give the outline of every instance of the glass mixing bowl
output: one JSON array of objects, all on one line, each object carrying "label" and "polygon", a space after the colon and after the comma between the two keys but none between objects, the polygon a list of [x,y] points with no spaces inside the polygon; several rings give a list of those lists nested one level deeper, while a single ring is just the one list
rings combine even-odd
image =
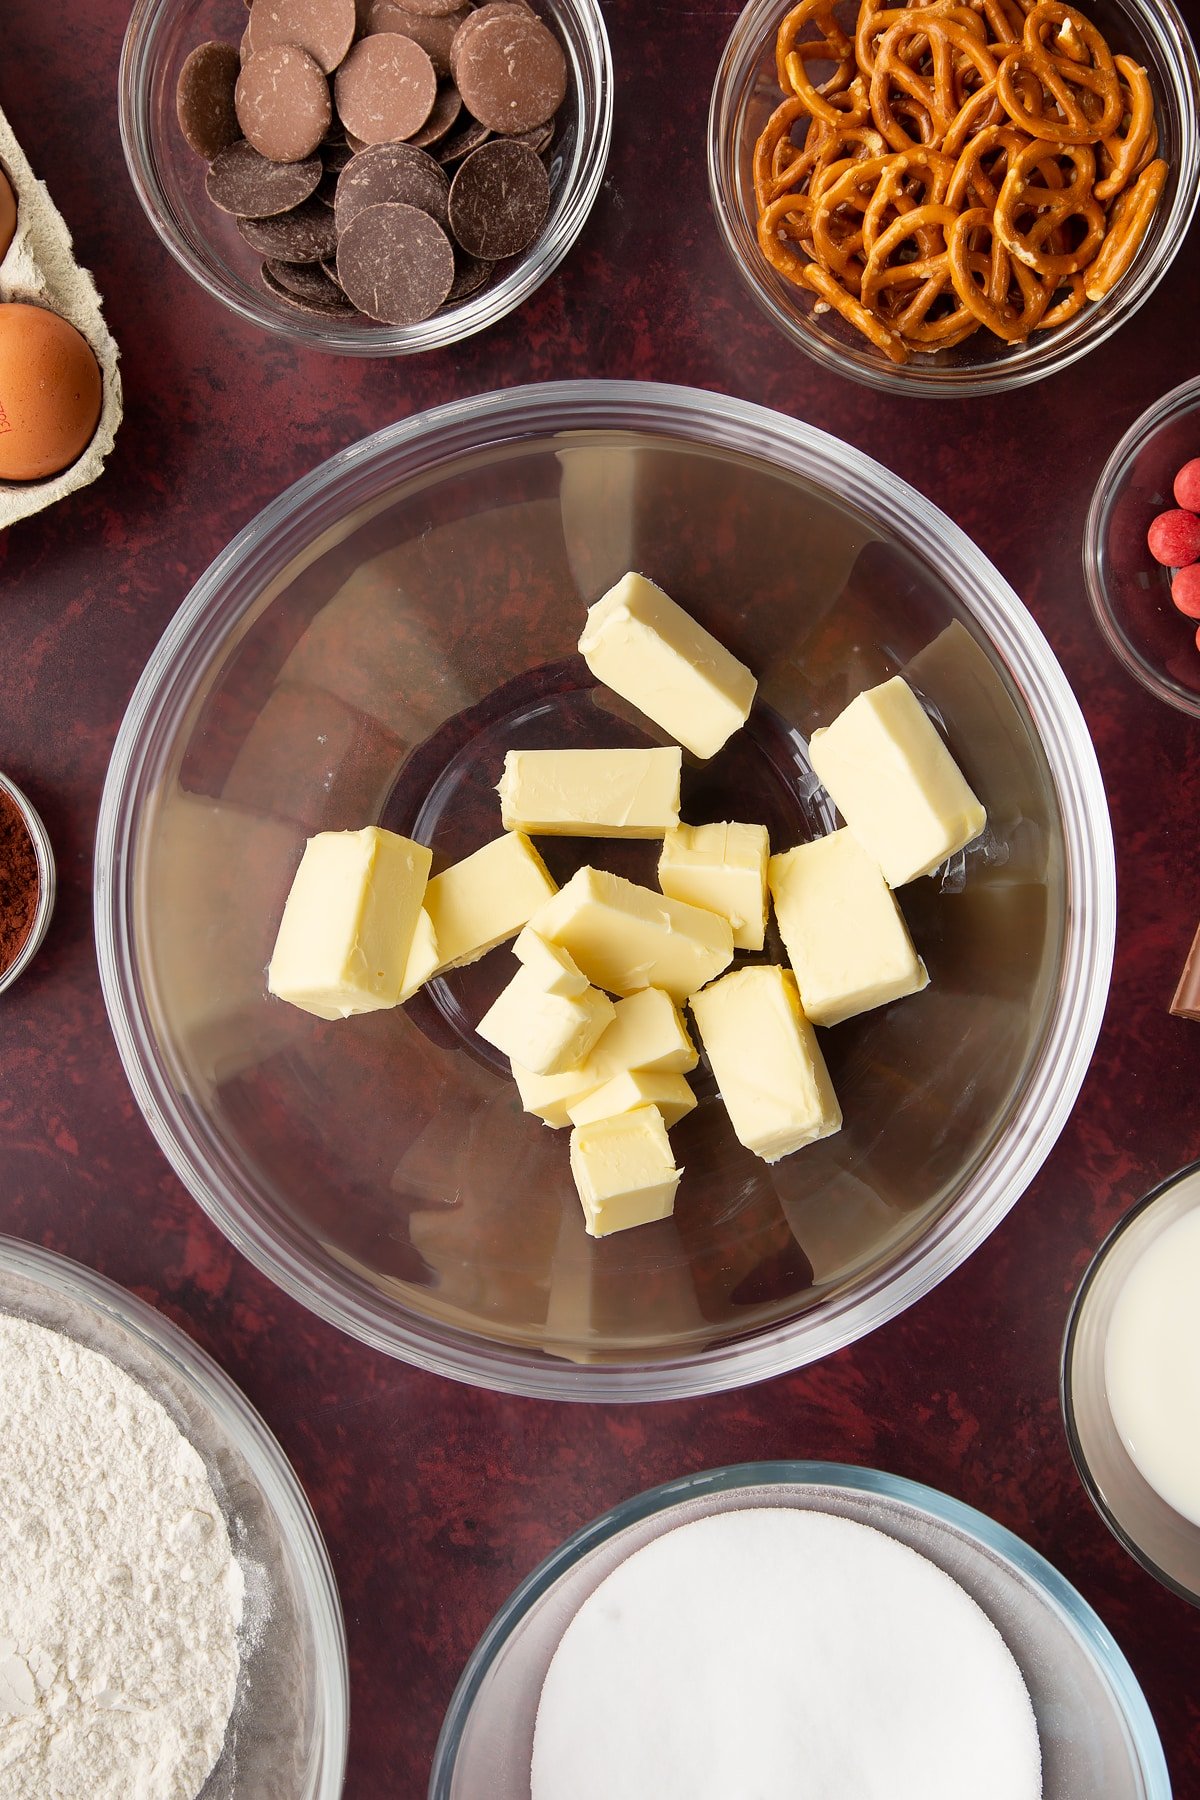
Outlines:
[{"label": "glass mixing bowl", "polygon": [[671,1530],[715,1513],[757,1507],[795,1507],[833,1514],[875,1528],[923,1555],[954,1579],[992,1620],[1020,1668],[1034,1708],[1042,1751],[1044,1800],[1170,1800],[1170,1779],[1151,1715],[1130,1666],[1100,1619],[1064,1578],[1032,1548],[978,1511],[921,1484],[877,1471],[827,1463],[788,1461],[740,1465],[684,1477],[629,1500],[577,1532],[528,1576],[493,1620],[466,1667],[443,1722],[428,1793],[429,1800],[528,1799],[534,1722],[545,1675],[567,1624],[600,1583],[634,1552]]},{"label": "glass mixing bowl", "polygon": [[340,1602],[320,1530],[291,1466],[264,1422],[217,1364],[166,1318],[105,1278],[51,1251],[0,1235],[0,1312],[37,1323],[107,1357],[157,1400],[202,1459],[246,1581],[245,1617],[239,1636],[240,1668],[224,1748],[197,1800],[232,1800],[251,1794],[266,1800],[336,1800],[342,1792],[348,1737],[348,1662]]},{"label": "glass mixing bowl", "polygon": [[[834,371],[891,391],[965,397],[1026,384],[1064,368],[1104,341],[1140,307],[1164,277],[1185,238],[1200,195],[1200,61],[1187,26],[1171,0],[1095,0],[1084,9],[1116,52],[1126,52],[1146,69],[1154,94],[1160,155],[1168,164],[1166,187],[1130,271],[1101,303],[1088,304],[1063,327],[1033,334],[1024,345],[1007,345],[987,331],[976,332],[959,346],[894,365],[836,313],[821,306],[816,295],[793,285],[770,267],[758,248],[752,163],[754,144],[781,98],[773,65],[777,27],[787,11],[786,0],[750,0],[733,28],[714,82],[708,129],[709,182],[715,218],[726,247],[755,301],[791,342]],[[833,9],[852,37],[859,6],[839,0]],[[822,80],[824,69],[810,64],[811,79]]]},{"label": "glass mixing bowl", "polygon": [[270,293],[259,279],[260,261],[238,234],[234,220],[213,207],[205,191],[206,163],[184,142],[176,120],[175,99],[180,69],[191,50],[208,40],[238,42],[246,27],[243,0],[135,0],[122,49],[118,90],[121,136],[130,177],[149,221],[168,250],[193,279],[242,318],[316,348],[349,355],[390,356],[445,347],[496,323],[525,301],[561,263],[581,231],[600,190],[612,133],[612,61],[602,13],[597,0],[539,0],[539,10],[564,47],[568,66],[568,95],[559,113],[549,165],[551,196],[549,218],[535,243],[479,293],[414,326],[385,326],[362,319],[330,320],[300,311]]},{"label": "glass mixing bowl", "polygon": [[[149,662],[118,736],[102,803],[95,864],[96,934],[109,1013],[133,1091],[174,1169],[230,1239],[299,1299],[368,1342],[427,1367],[505,1391],[614,1400],[698,1393],[775,1374],[852,1341],[929,1290],[987,1236],[1023,1191],[1065,1122],[1093,1050],[1110,976],[1115,908],[1111,835],[1099,771],[1083,717],[1043,636],[991,564],[935,507],[877,464],[823,433],[740,401],[684,388],[580,382],[511,390],[450,405],[384,430],[303,478],[234,540],[188,597]],[[523,1112],[506,1065],[472,1030],[513,966],[503,953],[433,981],[403,1008],[326,1025],[267,996],[263,971],[306,835],[378,822],[429,843],[440,868],[498,834],[497,782],[507,746],[645,745],[654,728],[594,682],[575,649],[586,605],[631,567],[653,576],[750,665],[761,681],[752,720],[711,763],[685,768],[684,817],[760,821],[780,849],[833,822],[807,761],[806,736],[863,690],[900,670],[938,716],[991,821],[984,837],[940,874],[903,889],[903,906],[933,979],[927,991],[822,1034],[846,1122],[841,1133],[769,1167],[736,1144],[710,1078],[671,1140],[686,1171],[673,1219],[597,1241],[587,1237],[568,1168],[567,1139]],[[559,881],[590,857],[653,883],[654,846],[539,840]]]}]

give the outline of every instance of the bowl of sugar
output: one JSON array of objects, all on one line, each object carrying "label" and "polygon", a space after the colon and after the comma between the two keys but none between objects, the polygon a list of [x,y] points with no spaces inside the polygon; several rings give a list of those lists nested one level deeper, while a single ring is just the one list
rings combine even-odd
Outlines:
[{"label": "bowl of sugar", "polygon": [[1061,1372],[1061,1398],[1069,1446],[1089,1497],[1115,1536],[1143,1567],[1179,1596],[1200,1606],[1200,1313],[1195,1302],[1200,1283],[1200,1162],[1178,1172],[1146,1196],[1121,1219],[1093,1257],[1074,1298],[1065,1333]]},{"label": "bowl of sugar", "polygon": [[751,1791],[765,1800],[805,1792],[855,1793],[874,1800],[1095,1800],[1168,1800],[1171,1788],[1155,1728],[1133,1674],[1104,1626],[1072,1587],[1035,1551],[984,1515],[930,1488],[880,1472],[814,1461],[740,1465],[685,1477],[625,1502],[571,1537],[528,1577],[496,1616],[471,1657],[448,1709],[436,1752],[428,1800],[465,1800],[485,1790],[496,1800],[589,1800],[619,1792],[630,1800],[712,1800]]}]

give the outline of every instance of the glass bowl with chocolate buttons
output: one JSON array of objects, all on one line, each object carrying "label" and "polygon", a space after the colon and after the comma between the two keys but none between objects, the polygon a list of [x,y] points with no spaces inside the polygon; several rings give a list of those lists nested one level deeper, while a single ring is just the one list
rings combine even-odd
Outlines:
[{"label": "glass bowl with chocolate buttons", "polygon": [[123,46],[119,90],[122,139],[133,185],[157,234],[194,280],[245,319],[336,353],[383,356],[440,348],[492,325],[525,301],[567,255],[599,192],[612,133],[611,51],[597,0],[253,0],[136,0]]}]

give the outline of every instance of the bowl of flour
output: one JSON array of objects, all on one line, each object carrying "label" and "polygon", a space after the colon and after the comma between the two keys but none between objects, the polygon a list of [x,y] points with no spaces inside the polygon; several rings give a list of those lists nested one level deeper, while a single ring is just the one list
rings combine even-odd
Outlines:
[{"label": "bowl of flour", "polygon": [[1116,1642],[1076,1591],[1037,1553],[985,1516],[925,1486],[878,1472],[824,1463],[778,1462],[736,1466],[683,1478],[627,1501],[574,1535],[530,1575],[495,1618],[468,1663],[445,1718],[429,1787],[429,1800],[611,1800],[701,1800],[744,1793],[771,1800],[1097,1800],[1171,1800],[1165,1760],[1146,1702]]},{"label": "bowl of flour", "polygon": [[8,1800],[328,1800],[342,1793],[348,1723],[346,1646],[336,1588],[317,1524],[283,1452],[240,1392],[205,1354],[159,1314],[96,1274],[46,1250],[0,1236],[0,1793]]}]

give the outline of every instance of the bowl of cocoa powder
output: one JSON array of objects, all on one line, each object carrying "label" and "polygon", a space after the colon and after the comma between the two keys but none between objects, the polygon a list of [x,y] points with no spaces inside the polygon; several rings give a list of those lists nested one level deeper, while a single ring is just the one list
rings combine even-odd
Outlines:
[{"label": "bowl of cocoa powder", "polygon": [[53,909],[55,894],[55,867],[49,837],[35,808],[18,786],[0,772],[0,993],[11,987],[31,962],[47,931]]}]

